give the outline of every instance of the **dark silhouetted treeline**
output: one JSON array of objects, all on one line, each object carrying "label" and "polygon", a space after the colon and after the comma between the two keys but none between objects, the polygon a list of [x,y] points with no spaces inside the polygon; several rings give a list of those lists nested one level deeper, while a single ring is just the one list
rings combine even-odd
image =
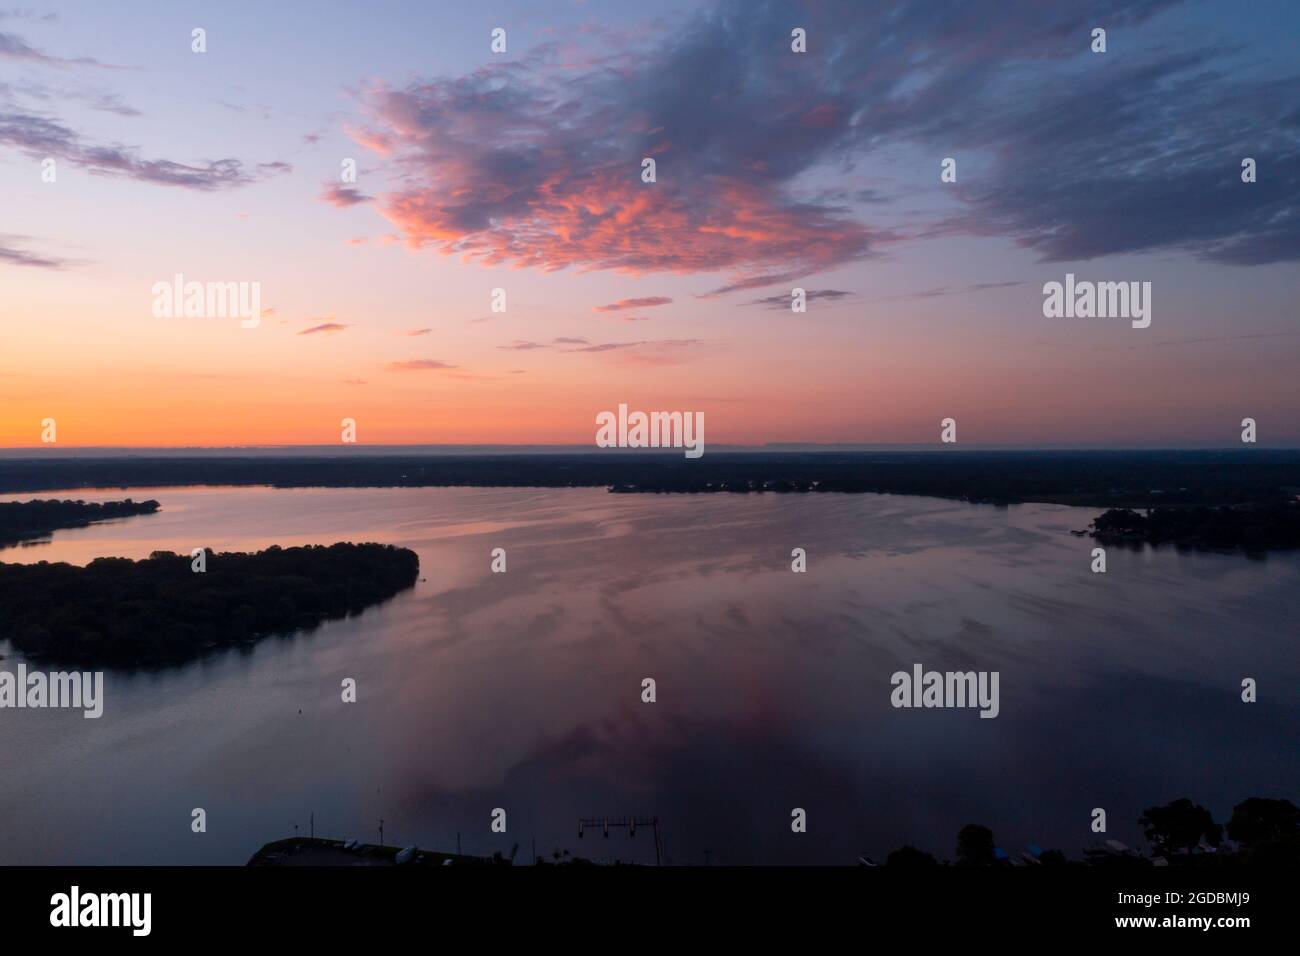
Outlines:
[{"label": "dark silhouetted treeline", "polygon": [[128,498],[122,501],[99,503],[53,499],[0,503],[0,547],[46,536],[55,530],[84,527],[95,521],[153,513],[159,509],[159,502],[155,500],[135,502]]},{"label": "dark silhouetted treeline", "polygon": [[[1300,809],[1287,799],[1252,797],[1235,806],[1226,826],[1215,822],[1210,811],[1185,798],[1143,810],[1138,822],[1151,849],[1148,857],[1110,840],[1084,851],[1084,861],[1070,860],[1061,850],[1045,850],[1031,844],[1016,856],[997,846],[992,831],[978,824],[966,824],[957,835],[955,864],[959,866],[1038,865],[1150,866],[1155,865],[1233,865],[1242,864],[1293,867],[1300,866]],[[909,845],[893,850],[886,859],[885,866],[909,869],[933,867],[941,864],[933,855]]]},{"label": "dark silhouetted treeline", "polygon": [[1300,547],[1300,501],[1290,500],[1229,507],[1211,507],[1155,508],[1142,513],[1129,509],[1111,509],[1093,521],[1093,536],[1106,543],[1130,543],[1171,544],[1188,548],[1261,552],[1268,550]]},{"label": "dark silhouetted treeline", "polygon": [[340,543],[335,545],[286,548],[272,547],[257,553],[206,553],[206,571],[194,572],[190,556],[158,551],[143,561],[109,557],[96,559],[83,568],[64,563],[0,564],[0,628],[16,649],[31,659],[77,666],[148,667],[185,662],[213,648],[246,642],[262,636],[312,627],[325,620],[342,617],[389,598],[416,583],[419,562],[416,553],[389,545]]},{"label": "dark silhouetted treeline", "polygon": [[93,488],[189,485],[268,485],[278,487],[385,487],[466,486],[606,487],[615,492],[874,492],[933,496],[986,503],[1047,502],[1100,507],[1147,507],[1190,504],[1225,505],[1283,499],[1300,489],[1300,451],[1262,449],[1219,451],[987,451],[936,450],[927,452],[833,451],[708,452],[698,459],[686,460],[681,451],[611,451],[590,454],[402,455],[140,457],[0,459],[0,493],[76,487]]}]

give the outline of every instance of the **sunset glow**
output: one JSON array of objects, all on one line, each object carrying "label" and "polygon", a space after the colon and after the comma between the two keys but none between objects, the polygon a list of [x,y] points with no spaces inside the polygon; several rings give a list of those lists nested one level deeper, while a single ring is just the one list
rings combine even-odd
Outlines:
[{"label": "sunset glow", "polygon": [[[1300,444],[1299,333],[1295,321],[1298,147],[1275,89],[1297,87],[1283,36],[1217,11],[1178,12],[1178,27],[1207,41],[1193,57],[1166,47],[1172,4],[1151,2],[1111,18],[1121,38],[1099,72],[1074,34],[1088,25],[1033,3],[977,21],[882,24],[862,14],[846,29],[809,21],[810,53],[792,58],[780,4],[732,18],[727,4],[679,14],[671,3],[558,5],[542,19],[531,4],[489,4],[482,18],[446,17],[434,6],[391,4],[400,19],[289,10],[204,10],[208,52],[188,49],[194,10],[166,8],[130,27],[94,4],[55,19],[11,16],[0,22],[0,177],[4,192],[0,447],[40,447],[43,419],[57,420],[59,447],[333,444],[344,417],[357,420],[359,443],[592,444],[596,413],[618,405],[703,410],[713,443],[932,443],[943,416],[960,417],[963,442],[999,444],[1230,444],[1243,415],[1259,420],[1264,445]],[[1119,322],[1043,318],[1041,286],[1065,276],[1152,282],[1155,321],[1143,331]],[[230,318],[155,318],[150,288],[178,272],[201,282],[259,282],[263,314],[257,329]],[[509,52],[490,52],[488,26],[509,24]],[[1258,183],[1239,182],[1241,156],[1261,156]],[[940,182],[940,159],[958,159],[957,182]],[[807,313],[790,312],[792,288],[809,291]],[[1295,23],[1295,6],[1277,3],[1275,19]],[[644,157],[656,160],[656,181],[642,182]],[[496,288],[509,294],[505,312],[490,310]],[[1240,60],[1233,41],[1250,39],[1252,60]],[[42,181],[43,160],[54,160],[57,180]]]}]

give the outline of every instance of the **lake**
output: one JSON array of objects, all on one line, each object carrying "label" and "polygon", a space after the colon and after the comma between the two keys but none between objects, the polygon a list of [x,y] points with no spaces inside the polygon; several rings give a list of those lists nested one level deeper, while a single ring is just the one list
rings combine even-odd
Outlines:
[{"label": "lake", "polygon": [[[1098,511],[1049,505],[981,506],[928,498],[873,495],[614,495],[598,489],[411,488],[407,489],[138,488],[39,494],[88,500],[159,499],[161,512],[54,534],[51,542],[0,550],[0,561],[88,561],[98,556],[355,541],[398,543],[420,554],[422,580],[412,589],[353,618],[159,672],[107,672],[103,718],[84,720],[80,711],[0,710],[0,864],[242,863],[265,842],[308,831],[375,842],[383,819],[385,843],[487,854],[519,847],[517,863],[561,849],[598,860],[654,860],[649,833],[577,836],[578,817],[658,816],[667,859],[678,864],[849,863],[908,843],[951,859],[958,828],[984,823],[1013,857],[1028,840],[1077,856],[1098,838],[1089,829],[1093,807],[1107,809],[1110,836],[1136,846],[1140,810],[1187,795],[1222,821],[1247,796],[1297,797],[1300,783],[1300,658],[1295,643],[1300,597],[1300,555],[1242,556],[1109,547],[1107,574],[1090,572],[1092,539],[1074,536]],[[890,676],[920,663],[927,669],[1000,672],[1000,715],[983,720],[975,709],[894,709]],[[1242,678],[1258,680],[1259,702],[1241,702]],[[791,550],[807,549],[807,573],[791,573]],[[490,572],[492,549],[506,549],[507,573]],[[791,833],[792,809],[807,810],[807,833]],[[207,810],[207,833],[190,832],[194,807]],[[341,680],[357,680],[357,703],[341,701]],[[20,660],[0,634],[1,670]],[[493,809],[506,810],[507,833],[490,832]],[[656,702],[641,701],[645,677],[656,681]]]}]

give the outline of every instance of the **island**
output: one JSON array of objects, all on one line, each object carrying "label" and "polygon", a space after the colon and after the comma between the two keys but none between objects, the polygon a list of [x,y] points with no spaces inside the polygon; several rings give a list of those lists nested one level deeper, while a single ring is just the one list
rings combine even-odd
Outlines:
[{"label": "island", "polygon": [[389,545],[338,543],[329,546],[271,547],[256,553],[202,553],[203,571],[195,571],[199,558],[160,551],[143,560],[103,556],[82,567],[64,563],[0,564],[0,631],[29,660],[81,667],[148,668],[187,662],[216,648],[245,644],[272,634],[287,634],[356,613],[415,585],[420,563],[414,551]]},{"label": "island", "polygon": [[157,512],[160,506],[157,500],[137,502],[129,499],[100,503],[51,499],[0,503],[0,547],[11,546],[26,541],[45,537],[56,530],[85,527],[94,522]]}]

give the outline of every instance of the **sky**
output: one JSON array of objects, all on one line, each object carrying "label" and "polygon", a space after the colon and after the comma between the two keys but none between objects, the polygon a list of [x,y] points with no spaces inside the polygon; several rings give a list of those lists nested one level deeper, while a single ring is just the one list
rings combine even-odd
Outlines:
[{"label": "sky", "polygon": [[[1239,446],[1242,418],[1256,419],[1260,445],[1300,447],[1300,270],[1300,6],[1289,0],[1252,2],[973,0],[965,3],[771,2],[256,2],[0,3],[0,448],[39,446],[52,418],[59,447],[335,444],[350,417],[360,444],[594,444],[596,414],[618,408],[704,412],[709,443],[939,443],[941,419],[956,419],[958,444]],[[1043,284],[1081,280],[1151,283],[1151,320],[1045,317]],[[180,273],[188,281],[258,283],[262,316],[253,329],[232,315],[157,316],[155,287]],[[806,290],[807,311],[791,311],[792,289]],[[1243,158],[1256,160],[1256,182],[1242,182]],[[1106,30],[1106,52],[1092,51],[1094,28]],[[956,159],[955,182],[941,180],[944,159]],[[655,159],[655,182],[643,182],[643,159]],[[805,30],[806,52],[792,50],[794,29]]]}]

